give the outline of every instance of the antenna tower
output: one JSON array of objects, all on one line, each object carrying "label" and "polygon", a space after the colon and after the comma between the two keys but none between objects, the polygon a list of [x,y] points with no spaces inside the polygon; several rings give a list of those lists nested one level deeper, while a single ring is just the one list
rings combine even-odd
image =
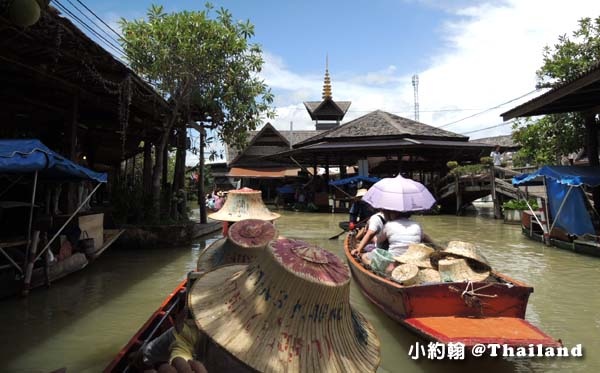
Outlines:
[{"label": "antenna tower", "polygon": [[417,74],[416,74],[412,76],[412,84],[414,88],[414,119],[415,121],[419,121],[419,110],[418,93],[418,89],[419,79]]}]

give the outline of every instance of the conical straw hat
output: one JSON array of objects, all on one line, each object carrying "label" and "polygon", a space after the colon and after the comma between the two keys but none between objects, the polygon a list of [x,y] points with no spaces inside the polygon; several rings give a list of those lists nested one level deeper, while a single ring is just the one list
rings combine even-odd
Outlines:
[{"label": "conical straw hat", "polygon": [[404,285],[411,285],[416,283],[418,273],[419,269],[416,265],[408,263],[404,264],[400,264],[392,271],[391,276],[392,280],[393,280]]},{"label": "conical straw hat", "polygon": [[380,361],[380,345],[372,325],[359,313],[350,306],[350,275],[348,267],[335,255],[325,250],[302,241],[289,239],[279,239],[271,242],[252,264],[224,266],[204,274],[193,285],[187,300],[197,326],[215,342],[239,360],[255,370],[263,372],[375,372]]},{"label": "conical straw hat", "polygon": [[228,192],[228,196],[222,208],[218,211],[207,216],[214,220],[231,222],[235,222],[246,219],[255,219],[271,221],[280,217],[280,215],[272,212],[264,205],[260,191],[247,188],[243,188],[238,190],[232,190]]},{"label": "conical straw hat", "polygon": [[248,263],[256,258],[259,252],[265,248],[267,244],[277,236],[277,231],[274,225],[267,221],[252,219],[247,219],[235,223],[228,229],[228,237],[217,240],[199,254],[197,265],[197,271],[202,272],[206,272],[219,266],[236,263],[241,264]]},{"label": "conical straw hat", "polygon": [[441,278],[440,273],[436,270],[432,268],[422,268],[424,269],[420,269],[417,275],[416,283],[418,284],[437,283],[441,282]]},{"label": "conical straw hat", "polygon": [[476,262],[480,264],[480,266],[489,270],[491,267],[487,259],[480,253],[478,248],[473,244],[468,242],[460,241],[450,241],[448,244],[446,249],[440,252],[445,256],[450,255],[468,259]]},{"label": "conical straw hat", "polygon": [[447,259],[441,259],[438,263],[438,268],[442,282],[463,282],[465,281],[478,282],[484,281],[490,274],[489,270],[478,272],[474,271],[468,264],[466,259],[449,258]]},{"label": "conical straw hat", "polygon": [[394,260],[401,263],[411,263],[423,268],[432,268],[432,265],[430,261],[430,256],[435,250],[423,244],[411,243],[413,244],[409,244],[407,251],[399,256],[395,256]]}]

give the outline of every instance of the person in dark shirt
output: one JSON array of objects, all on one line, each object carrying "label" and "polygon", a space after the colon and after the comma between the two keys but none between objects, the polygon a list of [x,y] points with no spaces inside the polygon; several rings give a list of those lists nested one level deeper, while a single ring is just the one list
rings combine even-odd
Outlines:
[{"label": "person in dark shirt", "polygon": [[367,189],[362,188],[357,190],[354,201],[351,206],[349,212],[349,229],[353,229],[355,227],[360,224],[365,224],[368,218],[374,214],[375,210],[367,203],[361,200],[362,198],[367,191]]}]

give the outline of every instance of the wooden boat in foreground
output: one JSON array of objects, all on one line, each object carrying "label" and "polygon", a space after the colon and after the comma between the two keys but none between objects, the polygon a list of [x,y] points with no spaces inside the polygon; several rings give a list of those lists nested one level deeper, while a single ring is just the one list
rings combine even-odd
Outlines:
[{"label": "wooden boat in foreground", "polygon": [[560,347],[561,343],[555,340],[524,319],[529,296],[533,291],[532,287],[493,271],[488,281],[472,283],[477,295],[467,297],[462,295],[466,290],[467,283],[453,282],[449,283],[443,282],[404,286],[391,280],[384,278],[365,268],[350,252],[355,241],[350,234],[344,241],[344,251],[354,280],[365,297],[390,317],[428,340],[436,341],[444,343],[461,342],[468,348],[480,343],[486,344],[495,343],[510,345],[514,347],[540,344],[549,347]]},{"label": "wooden boat in foreground", "polygon": [[105,373],[110,372],[137,372],[142,367],[136,367],[135,363],[132,359],[136,352],[138,352],[149,342],[174,325],[174,315],[185,303],[185,291],[188,281],[186,278],[169,294],[160,306],[150,317],[119,352],[104,370]]}]

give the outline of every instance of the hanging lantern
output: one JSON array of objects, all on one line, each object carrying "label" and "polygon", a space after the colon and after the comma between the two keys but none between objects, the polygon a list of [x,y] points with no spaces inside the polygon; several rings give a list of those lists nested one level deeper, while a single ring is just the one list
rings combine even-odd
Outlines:
[{"label": "hanging lantern", "polygon": [[40,6],[37,0],[14,0],[13,1],[9,8],[8,13],[10,21],[16,25],[23,27],[27,27],[33,25],[39,20],[41,12]]}]

